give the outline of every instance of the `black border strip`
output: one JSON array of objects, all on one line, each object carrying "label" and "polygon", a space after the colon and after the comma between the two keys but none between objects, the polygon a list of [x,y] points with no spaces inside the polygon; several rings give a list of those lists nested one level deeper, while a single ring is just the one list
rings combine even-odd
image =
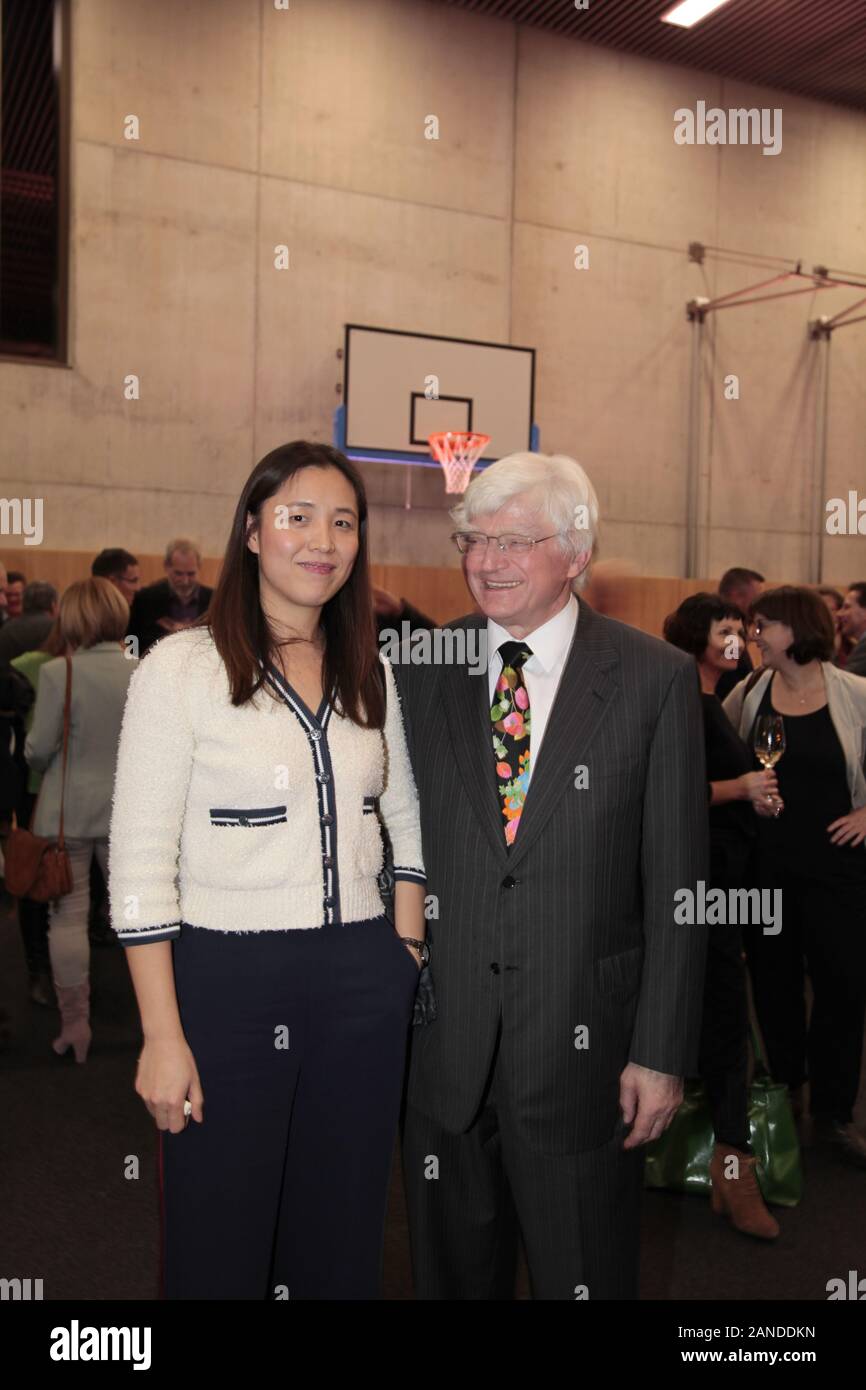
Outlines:
[{"label": "black border strip", "polygon": [[[344,445],[346,453],[355,446],[350,446],[349,411],[349,379],[350,363],[349,344],[351,329],[461,344],[530,354],[530,393],[527,450],[531,450],[535,411],[536,349],[526,346],[472,339],[456,338],[452,336],[393,329],[356,323],[345,323],[344,328],[344,341],[343,354],[344,372],[342,402],[344,413]],[[373,449],[372,453],[381,452]]]},{"label": "black border strip", "polygon": [[323,908],[325,925],[338,925],[342,923],[340,900],[337,847],[336,801],[333,791],[333,767],[328,746],[326,732],[333,705],[326,703],[321,722],[310,713],[302,700],[276,668],[270,665],[266,672],[266,678],[284,702],[296,716],[304,729],[311,747],[316,777],[316,787],[319,804],[321,845],[323,866]]}]

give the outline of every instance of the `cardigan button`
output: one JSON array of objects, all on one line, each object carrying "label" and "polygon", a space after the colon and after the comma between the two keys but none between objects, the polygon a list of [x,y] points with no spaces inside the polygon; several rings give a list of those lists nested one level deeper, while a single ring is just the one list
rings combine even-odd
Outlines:
[{"label": "cardigan button", "polygon": [[324,866],[329,868],[333,866],[333,859],[331,856],[325,855],[322,861]]},{"label": "cardigan button", "polygon": [[250,823],[248,817],[244,815],[240,815],[238,818],[238,825],[242,827],[249,827]]},{"label": "cardigan button", "polygon": [[316,779],[319,784],[325,784],[329,783],[331,779],[330,774],[324,773],[317,775]]},{"label": "cardigan button", "polygon": [[320,819],[323,825],[332,825],[334,818],[331,814],[325,813],[327,814],[322,815]]},{"label": "cardigan button", "polygon": [[322,731],[319,729],[315,729],[310,731],[309,736],[311,740],[317,741],[322,738]]}]

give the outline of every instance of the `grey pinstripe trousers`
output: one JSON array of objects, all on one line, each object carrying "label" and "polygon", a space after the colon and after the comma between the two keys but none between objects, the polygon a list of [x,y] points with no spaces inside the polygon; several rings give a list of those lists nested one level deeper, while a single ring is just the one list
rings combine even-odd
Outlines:
[{"label": "grey pinstripe trousers", "polygon": [[511,1300],[514,1296],[518,1241],[522,1236],[535,1300],[637,1299],[639,1224],[644,1149],[622,1151],[625,1128],[620,1120],[612,1139],[600,1147],[569,1156],[534,1151],[518,1131],[510,1101],[498,1044],[478,1116],[465,1134],[453,1134],[409,1103],[405,1109],[402,1146],[416,1298],[424,1300]]}]

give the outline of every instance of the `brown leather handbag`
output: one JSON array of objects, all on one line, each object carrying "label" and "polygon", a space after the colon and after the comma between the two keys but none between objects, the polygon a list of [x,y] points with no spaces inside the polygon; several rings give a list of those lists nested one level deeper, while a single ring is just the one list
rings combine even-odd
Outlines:
[{"label": "brown leather handbag", "polygon": [[[64,839],[64,804],[70,717],[72,668],[70,658],[67,654],[62,754],[62,773],[59,830],[57,841],[35,835],[32,830],[16,827],[10,831],[4,851],[6,889],[13,897],[30,899],[37,902],[47,902],[68,894],[73,886],[70,862]],[[31,826],[36,812],[34,804]]]}]

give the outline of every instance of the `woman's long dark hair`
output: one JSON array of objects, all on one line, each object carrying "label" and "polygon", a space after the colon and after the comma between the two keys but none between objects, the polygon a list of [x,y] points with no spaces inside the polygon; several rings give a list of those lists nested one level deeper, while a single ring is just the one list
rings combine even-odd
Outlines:
[{"label": "woman's long dark hair", "polygon": [[359,545],[355,562],[347,581],[323,607],[321,623],[325,639],[323,678],[326,697],[335,691],[340,712],[363,728],[382,728],[385,719],[384,682],[377,650],[367,546],[367,505],[363,481],[357,469],[340,451],[321,443],[294,441],[270,451],[253,469],[238,500],[220,576],[208,610],[200,622],[209,627],[228,677],[233,705],[239,706],[253,698],[265,682],[261,663],[274,659],[279,643],[262,609],[259,594],[259,558],[246,544],[254,528],[246,521],[249,513],[260,527],[263,505],[297,472],[305,468],[336,469],[349,481],[355,494],[359,520]]}]

